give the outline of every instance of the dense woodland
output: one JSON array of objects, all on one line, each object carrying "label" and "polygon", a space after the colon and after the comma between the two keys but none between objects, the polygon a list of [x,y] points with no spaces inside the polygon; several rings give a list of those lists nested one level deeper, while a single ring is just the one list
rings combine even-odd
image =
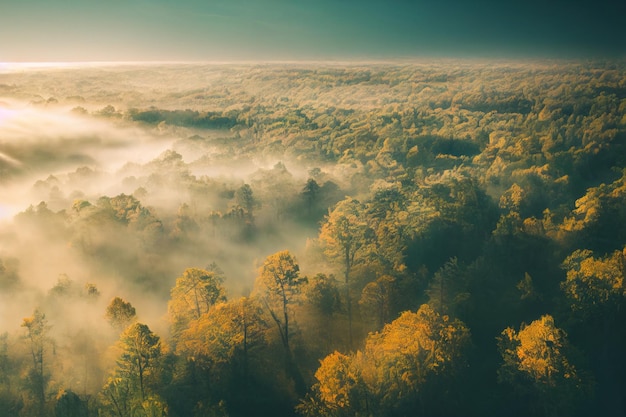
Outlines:
[{"label": "dense woodland", "polygon": [[626,414],[626,68],[623,62],[518,62],[441,60],[429,62],[341,64],[324,63],[116,66],[17,69],[0,72],[0,178],[5,214],[0,233],[0,416],[196,417],[269,415],[282,416],[620,416]]}]

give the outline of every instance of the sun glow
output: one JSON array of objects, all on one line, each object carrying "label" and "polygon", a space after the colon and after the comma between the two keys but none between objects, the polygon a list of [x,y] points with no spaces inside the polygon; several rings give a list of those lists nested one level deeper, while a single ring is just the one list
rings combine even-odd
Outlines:
[{"label": "sun glow", "polygon": [[29,71],[35,71],[45,69],[56,69],[63,70],[67,69],[92,68],[114,66],[127,66],[150,65],[160,65],[172,62],[154,61],[70,61],[68,62],[0,62],[0,73],[20,72]]}]

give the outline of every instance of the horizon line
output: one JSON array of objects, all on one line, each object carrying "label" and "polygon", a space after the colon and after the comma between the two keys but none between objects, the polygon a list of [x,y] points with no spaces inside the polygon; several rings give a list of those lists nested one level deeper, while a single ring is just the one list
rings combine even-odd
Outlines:
[{"label": "horizon line", "polygon": [[372,58],[348,58],[288,59],[227,59],[205,60],[103,60],[51,61],[0,61],[0,70],[23,69],[43,69],[118,66],[129,66],[180,65],[238,65],[281,64],[326,64],[343,65],[366,64],[421,64],[437,62],[448,62],[452,61],[463,62],[494,62],[509,63],[584,62],[597,62],[601,61],[616,62],[626,62],[626,57],[604,58],[527,57],[481,57],[459,56],[422,56],[418,57]]}]

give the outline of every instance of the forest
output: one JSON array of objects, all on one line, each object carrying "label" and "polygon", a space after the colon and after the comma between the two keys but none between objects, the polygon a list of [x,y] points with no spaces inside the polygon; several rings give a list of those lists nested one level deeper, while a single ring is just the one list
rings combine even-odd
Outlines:
[{"label": "forest", "polygon": [[139,417],[298,416],[303,417],[506,416],[626,416],[626,93],[626,64],[621,61],[517,61],[441,59],[410,62],[353,62],[111,64],[0,68],[0,417]]}]

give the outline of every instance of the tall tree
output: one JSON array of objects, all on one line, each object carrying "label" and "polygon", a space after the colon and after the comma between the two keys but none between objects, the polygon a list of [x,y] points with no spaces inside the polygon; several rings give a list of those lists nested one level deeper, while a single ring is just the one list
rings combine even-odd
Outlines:
[{"label": "tall tree", "polygon": [[470,295],[465,289],[466,284],[463,272],[461,268],[458,264],[457,258],[452,258],[442,266],[434,275],[426,292],[429,298],[428,304],[441,314],[448,314],[454,316],[458,309],[466,302]]},{"label": "tall tree", "polygon": [[175,340],[181,332],[186,329],[191,321],[199,319],[201,315],[207,313],[211,307],[218,303],[226,300],[225,290],[222,285],[222,277],[218,273],[196,268],[189,268],[184,271],[182,276],[177,278],[175,286],[171,289],[171,296],[168,306],[168,311],[172,327],[172,334]]},{"label": "tall tree", "polygon": [[309,178],[306,183],[301,192],[301,196],[304,202],[306,210],[307,217],[311,218],[313,213],[315,213],[317,205],[319,202],[320,186],[313,178]]},{"label": "tall tree", "polygon": [[235,194],[235,198],[237,205],[243,208],[246,221],[250,223],[254,223],[254,210],[258,203],[254,196],[253,190],[249,184],[245,184],[236,190]]},{"label": "tall tree", "polygon": [[23,319],[22,327],[26,328],[27,332],[26,337],[29,342],[31,355],[33,363],[28,375],[28,385],[33,394],[37,410],[41,416],[45,407],[48,378],[46,367],[45,355],[47,350],[51,345],[51,341],[48,335],[50,327],[44,313],[36,309],[32,316]]},{"label": "tall tree", "polygon": [[[123,332],[118,343],[121,353],[117,361],[117,366],[113,374],[106,382],[101,393],[101,405],[103,414],[112,417],[157,416],[165,415],[165,407],[154,391],[159,373],[162,367],[162,355],[160,338],[150,330],[146,324],[136,323]],[[157,410],[161,410],[160,414],[153,414]]]},{"label": "tall tree", "polygon": [[299,265],[289,251],[285,250],[276,253],[267,257],[260,271],[255,284],[255,292],[266,308],[275,324],[280,336],[282,344],[285,350],[285,364],[286,370],[293,380],[297,393],[304,394],[306,388],[301,374],[293,358],[290,341],[293,312],[291,306],[299,301],[302,288],[307,281],[307,277],[301,277],[299,273]]},{"label": "tall tree", "polygon": [[393,307],[397,298],[398,286],[395,278],[388,275],[382,275],[375,280],[369,283],[363,288],[359,302],[362,316],[368,317],[374,321],[377,330],[383,327],[384,324],[388,322],[392,315]]},{"label": "tall tree", "polygon": [[161,349],[160,338],[151,331],[147,325],[140,323],[136,323],[125,331],[120,337],[120,341],[123,352],[117,363],[120,374],[125,375],[137,388],[141,396],[142,402],[146,397],[146,392],[147,378],[156,373],[158,367],[161,354]]},{"label": "tall tree", "polygon": [[373,234],[364,217],[364,207],[358,200],[347,198],[337,204],[335,208],[328,216],[321,229],[319,237],[325,248],[325,254],[343,264],[349,331],[349,341],[351,348],[353,345],[352,316],[352,308],[350,286],[350,277],[351,271],[359,256],[363,253]]},{"label": "tall tree", "polygon": [[21,397],[16,389],[17,384],[12,383],[14,378],[19,375],[19,365],[17,361],[13,359],[9,353],[8,333],[4,333],[0,335],[0,417],[12,417],[17,416],[24,405]]},{"label": "tall tree", "polygon": [[328,275],[319,273],[314,276],[310,277],[304,291],[307,306],[311,309],[305,314],[306,320],[304,324],[307,330],[302,333],[307,338],[306,343],[310,350],[318,349],[325,354],[332,351],[335,347],[334,340],[337,336],[338,332],[343,335],[345,333],[343,324],[337,325],[337,320],[333,318],[334,314],[341,310],[341,300],[339,284],[333,275]]},{"label": "tall tree", "polygon": [[270,314],[278,329],[281,339],[283,345],[288,352],[291,351],[289,342],[290,338],[290,320],[292,316],[291,305],[297,302],[301,291],[302,284],[306,283],[307,279],[299,275],[299,266],[296,260],[289,251],[285,250],[276,253],[267,257],[261,269],[256,282],[256,290],[260,298]]},{"label": "tall tree", "polygon": [[626,346],[626,332],[622,324],[626,318],[626,260],[625,251],[618,250],[603,256],[595,256],[593,252],[586,250],[576,250],[561,265],[567,272],[566,279],[560,283],[570,305],[572,322],[576,326],[571,333],[581,338],[575,340],[577,345],[595,359],[592,363],[594,375],[602,389],[598,391],[598,401],[604,408],[603,413],[610,413],[622,407],[622,403],[616,399],[621,396],[621,389],[626,381],[626,360],[623,353]]}]

